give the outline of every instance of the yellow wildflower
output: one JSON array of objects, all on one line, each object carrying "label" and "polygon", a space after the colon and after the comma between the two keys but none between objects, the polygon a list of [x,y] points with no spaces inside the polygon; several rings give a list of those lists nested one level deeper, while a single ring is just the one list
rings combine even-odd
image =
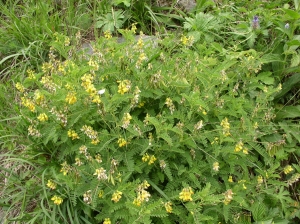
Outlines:
[{"label": "yellow wildflower", "polygon": [[112,37],[111,32],[109,31],[105,31],[104,33],[104,37],[107,39],[111,39]]},{"label": "yellow wildflower", "polygon": [[167,202],[165,203],[164,204],[165,208],[168,213],[172,213],[172,203],[171,202]]},{"label": "yellow wildflower", "polygon": [[66,97],[66,99],[65,99],[67,103],[71,105],[72,104],[74,104],[77,100],[75,92],[69,92]]},{"label": "yellow wildflower", "polygon": [[263,183],[263,178],[260,174],[257,178],[257,182],[259,186],[260,185]]},{"label": "yellow wildflower", "polygon": [[55,203],[53,204],[60,205],[63,201],[64,200],[60,197],[55,195],[56,196],[54,196],[50,199]]},{"label": "yellow wildflower", "polygon": [[122,192],[118,191],[117,191],[113,193],[111,200],[115,202],[117,202],[121,199],[122,195]]},{"label": "yellow wildflower", "polygon": [[61,168],[60,172],[64,172],[63,173],[64,176],[68,174],[67,173],[71,170],[70,164],[69,166],[66,161],[60,165],[63,167]]},{"label": "yellow wildflower", "polygon": [[119,147],[123,147],[127,145],[127,141],[123,138],[119,138],[117,142],[119,145]]},{"label": "yellow wildflower", "polygon": [[230,175],[228,179],[228,182],[232,183],[233,181],[233,179],[231,175]]},{"label": "yellow wildflower", "polygon": [[25,88],[21,83],[17,82],[15,86],[17,90],[21,92],[22,93],[24,93],[25,89]]},{"label": "yellow wildflower", "polygon": [[143,163],[144,162],[147,162],[150,158],[150,157],[147,152],[142,158]]},{"label": "yellow wildflower", "polygon": [[187,187],[183,189],[181,193],[180,191],[179,198],[180,199],[184,201],[191,201],[193,200],[191,196],[193,196],[191,195],[195,193],[193,192],[191,187]]},{"label": "yellow wildflower", "polygon": [[291,165],[286,165],[288,166],[285,166],[284,170],[283,170],[285,174],[288,174],[293,171],[293,167],[292,169]]},{"label": "yellow wildflower", "polygon": [[218,162],[214,162],[213,165],[213,170],[215,171],[219,171],[219,163]]},{"label": "yellow wildflower", "polygon": [[36,118],[42,122],[47,121],[48,120],[48,116],[44,113],[42,113]]},{"label": "yellow wildflower", "polygon": [[49,179],[46,186],[53,190],[56,189],[57,184],[50,180]]},{"label": "yellow wildflower", "polygon": [[153,154],[150,158],[149,163],[148,161],[148,165],[151,165],[152,164],[157,160],[155,156]]},{"label": "yellow wildflower", "polygon": [[227,205],[230,203],[233,198],[233,193],[231,189],[230,189],[226,191],[225,194],[224,204]]},{"label": "yellow wildflower", "polygon": [[231,135],[230,132],[230,125],[227,118],[225,118],[221,121],[221,125],[223,129],[223,135],[226,137]]},{"label": "yellow wildflower", "polygon": [[123,96],[123,94],[128,92],[131,87],[131,82],[128,80],[125,80],[121,81],[116,81],[119,83],[118,88],[118,93],[122,94]]},{"label": "yellow wildflower", "polygon": [[243,145],[244,145],[242,141],[239,141],[236,145],[234,151],[234,152],[238,152],[242,150],[243,149]]},{"label": "yellow wildflower", "polygon": [[78,134],[73,130],[69,129],[67,135],[68,133],[68,137],[72,138],[72,140],[79,139],[80,138]]}]

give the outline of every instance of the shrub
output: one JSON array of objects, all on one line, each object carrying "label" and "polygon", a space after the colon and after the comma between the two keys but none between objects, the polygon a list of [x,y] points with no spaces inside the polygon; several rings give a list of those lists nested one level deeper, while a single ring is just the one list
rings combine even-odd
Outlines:
[{"label": "shrub", "polygon": [[276,56],[253,50],[242,51],[226,50],[226,54],[217,56],[217,50],[202,43],[193,44],[193,39],[185,36],[178,38],[170,36],[163,39],[157,38],[154,43],[145,42],[142,37],[136,43],[133,30],[120,30],[127,41],[120,43],[108,33],[93,45],[93,54],[88,55],[78,50],[78,46],[69,46],[69,38],[59,34],[51,45],[48,63],[44,63],[40,70],[28,72],[28,78],[15,86],[19,91],[18,103],[23,120],[19,125],[26,131],[31,142],[26,149],[42,160],[40,176],[41,186],[36,186],[42,193],[39,198],[42,212],[36,219],[56,223],[201,223],[268,221],[289,220],[299,215],[299,206],[286,189],[299,179],[299,166],[289,161],[289,154],[296,151],[294,136],[289,141],[286,134],[275,122],[274,97],[281,89],[281,84],[271,72],[264,69],[264,65],[277,60]]}]

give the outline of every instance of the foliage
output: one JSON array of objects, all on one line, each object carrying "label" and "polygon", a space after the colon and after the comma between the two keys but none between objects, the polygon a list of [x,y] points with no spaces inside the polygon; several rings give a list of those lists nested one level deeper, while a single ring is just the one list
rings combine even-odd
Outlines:
[{"label": "foliage", "polygon": [[[2,108],[0,116],[1,150],[1,181],[0,204],[7,222],[38,223],[251,223],[286,223],[299,221],[299,180],[300,176],[299,157],[299,36],[299,2],[283,5],[275,1],[276,7],[263,10],[256,5],[265,3],[256,0],[247,10],[243,0],[235,4],[207,3],[199,1],[194,14],[185,15],[183,26],[187,33],[178,35],[171,32],[163,38],[158,35],[147,40],[142,32],[137,36],[136,30],[150,27],[149,20],[160,26],[163,16],[158,13],[148,0],[143,6],[137,1],[119,1],[80,2],[94,12],[93,21],[106,32],[93,43],[91,55],[80,49],[83,37],[72,29],[50,31],[46,22],[43,30],[36,24],[33,29],[41,44],[47,42],[49,47],[33,47],[24,52],[13,54],[11,48],[6,48],[10,55],[1,60],[1,64],[15,57],[16,65],[9,69],[11,79],[2,78],[0,100]],[[19,50],[34,38],[27,29],[29,19],[16,16],[5,11],[7,18],[13,18],[17,21],[25,21],[21,30],[11,24],[14,20],[5,20],[8,32],[6,37],[14,36]],[[71,19],[81,14],[74,7],[63,16],[67,24],[79,25]],[[31,57],[35,54],[32,48],[49,56]],[[113,36],[112,31],[123,35],[124,42]],[[45,16],[35,12],[48,12],[33,8],[33,15]],[[49,21],[60,20],[54,9],[53,16]],[[124,30],[120,28],[133,22],[139,22]],[[22,56],[31,60],[18,61]]]},{"label": "foliage", "polygon": [[[289,173],[300,168],[288,160],[288,154],[295,152],[298,140],[292,137],[287,141],[287,135],[274,121],[275,116],[272,101],[282,88],[276,79],[270,77],[271,73],[263,70],[263,66],[277,60],[273,55],[253,50],[243,51],[227,51],[226,57],[205,57],[205,53],[195,51],[184,40],[178,41],[170,37],[156,40],[160,47],[154,47],[140,38],[136,43],[133,38],[135,27],[130,31],[122,31],[127,37],[126,43],[120,43],[108,34],[93,45],[94,53],[88,57],[81,53],[69,54],[77,48],[68,45],[68,38],[57,34],[57,39],[52,44],[48,62],[44,63],[40,70],[34,71],[21,83],[16,84],[21,115],[24,119],[20,127],[27,129],[31,144],[26,150],[39,154],[48,162],[41,173],[44,205],[53,211],[61,210],[58,216],[50,216],[48,221],[60,223],[71,218],[71,222],[77,222],[82,218],[94,223],[110,218],[111,222],[139,223],[164,222],[197,223],[202,222],[213,223],[240,219],[245,215],[252,215],[255,221],[291,219],[297,206],[286,189],[291,177]],[[65,55],[75,55],[64,61]],[[170,41],[176,44],[169,46]],[[202,47],[200,43],[194,47]]]}]

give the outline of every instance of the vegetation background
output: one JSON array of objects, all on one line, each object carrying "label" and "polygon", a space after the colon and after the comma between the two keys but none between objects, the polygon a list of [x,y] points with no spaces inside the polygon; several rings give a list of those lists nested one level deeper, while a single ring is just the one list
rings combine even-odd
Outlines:
[{"label": "vegetation background", "polygon": [[44,1],[27,0],[23,1],[0,1],[0,104],[0,222],[5,223],[250,223],[300,223],[299,199],[300,111],[299,99],[300,89],[300,32],[300,4],[298,0],[250,1],[223,1],[85,0],[68,0]]}]

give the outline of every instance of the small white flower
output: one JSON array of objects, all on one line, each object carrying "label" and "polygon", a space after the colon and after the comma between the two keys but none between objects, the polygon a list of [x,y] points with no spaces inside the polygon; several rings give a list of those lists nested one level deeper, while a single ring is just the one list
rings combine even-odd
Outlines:
[{"label": "small white flower", "polygon": [[285,29],[289,29],[290,26],[289,23],[286,23],[285,25]]},{"label": "small white flower", "polygon": [[101,95],[105,93],[105,89],[102,89],[98,91],[98,94]]}]

